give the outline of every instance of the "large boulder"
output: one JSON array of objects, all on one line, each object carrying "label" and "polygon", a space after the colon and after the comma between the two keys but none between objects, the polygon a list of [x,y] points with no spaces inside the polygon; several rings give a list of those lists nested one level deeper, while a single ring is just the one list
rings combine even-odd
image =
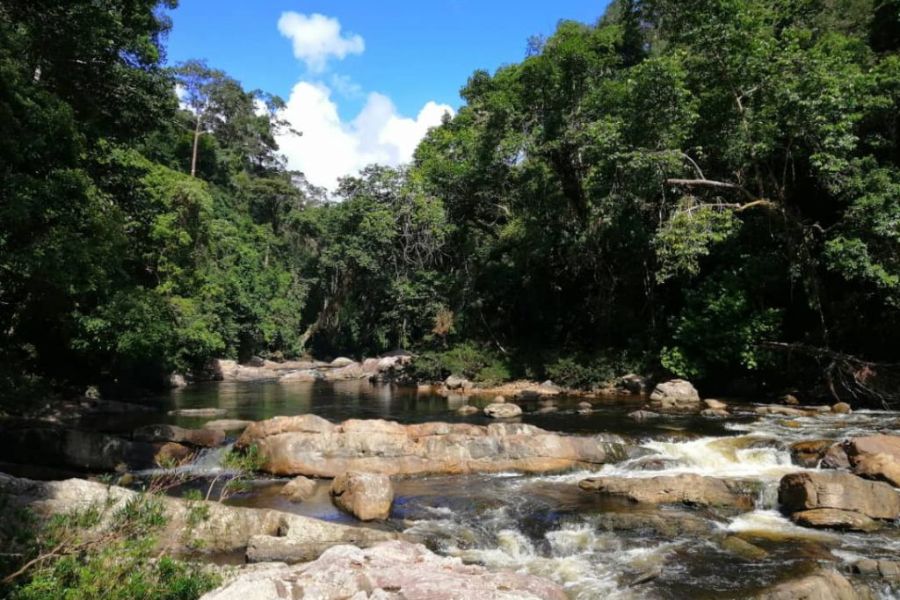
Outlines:
[{"label": "large boulder", "polygon": [[244,382],[274,380],[279,379],[279,374],[274,370],[262,365],[264,363],[258,363],[259,366],[242,365],[233,360],[217,359],[214,363],[213,369],[216,374],[216,379],[228,382]]},{"label": "large boulder", "polygon": [[492,418],[503,419],[513,418],[521,416],[523,411],[517,404],[505,403],[494,403],[487,405],[484,409],[484,414]]},{"label": "large boulder", "polygon": [[[240,551],[246,548],[252,536],[259,535],[288,538],[296,545],[306,545],[319,551],[326,547],[341,544],[367,545],[396,538],[396,534],[377,530],[328,522],[274,510],[227,506],[217,502],[187,502],[177,498],[160,496],[167,519],[166,530],[157,542],[174,550],[201,548],[204,552],[217,553]],[[0,518],[12,518],[3,511],[26,507],[44,517],[97,507],[107,507],[112,511],[122,508],[139,494],[124,488],[78,479],[48,482],[38,482],[0,474],[0,493],[11,500],[0,509]],[[202,507],[207,517],[196,524],[197,506]]]},{"label": "large boulder", "polygon": [[507,571],[490,571],[478,565],[464,565],[460,559],[442,557],[433,553],[421,545],[397,541],[382,543],[368,549],[345,546],[330,548],[313,562],[292,567],[278,566],[253,571],[239,576],[220,588],[204,595],[200,600],[267,600],[275,598],[314,598],[318,600],[369,599],[390,600],[404,598],[411,600],[565,600],[567,596],[556,584],[535,576]]},{"label": "large boulder", "polygon": [[677,379],[663,382],[656,386],[650,396],[650,404],[654,409],[661,410],[677,411],[684,410],[697,410],[700,406],[700,398],[698,392],[691,383],[685,380]]},{"label": "large boulder", "polygon": [[880,482],[868,481],[849,473],[838,471],[792,473],[784,476],[779,485],[779,501],[786,512],[793,513],[815,509],[834,509],[857,512],[873,519],[895,519],[900,517],[900,495],[890,485]]},{"label": "large boulder", "polygon": [[340,475],[333,480],[330,490],[330,494],[335,505],[339,508],[363,521],[378,520],[383,520],[389,517],[394,494],[393,487],[389,476],[379,473],[348,472]]},{"label": "large boulder", "polygon": [[133,433],[132,438],[137,441],[152,442],[172,442],[204,447],[216,447],[222,445],[225,441],[225,434],[223,430],[206,428],[200,429],[187,429],[172,425],[158,424],[146,426],[136,429]]},{"label": "large boulder", "polygon": [[853,438],[845,442],[844,447],[849,461],[855,473],[864,477],[884,481],[896,487],[900,487],[900,436],[886,435],[875,435],[863,437]]},{"label": "large boulder", "polygon": [[868,600],[872,595],[856,590],[848,579],[833,569],[822,569],[810,575],[778,584],[755,596],[755,600]]},{"label": "large boulder", "polygon": [[802,526],[816,528],[826,528],[849,531],[872,532],[881,528],[878,522],[858,512],[828,508],[821,508],[796,512],[791,517],[794,522]]},{"label": "large boulder", "polygon": [[313,415],[279,417],[255,423],[246,429],[236,444],[239,449],[255,445],[263,459],[263,470],[276,475],[302,475],[334,478],[350,470],[391,475],[453,474],[502,471],[549,472],[578,468],[588,468],[625,458],[625,445],[595,436],[574,436],[551,433],[530,425],[506,422],[482,426],[465,423],[427,423],[406,425],[382,420],[349,420],[337,425]]},{"label": "large boulder", "polygon": [[633,502],[652,504],[681,504],[697,506],[707,506],[726,507],[750,510],[754,505],[754,487],[745,481],[722,479],[691,474],[674,475],[649,477],[598,477],[585,479],[579,482],[579,487],[584,490],[598,493],[606,496],[623,498]]},{"label": "large boulder", "polygon": [[286,496],[293,502],[302,502],[309,499],[315,492],[317,485],[315,480],[302,476],[298,476],[283,486],[280,492],[281,495]]},{"label": "large boulder", "polygon": [[356,363],[354,360],[346,357],[338,357],[333,360],[330,364],[330,366],[337,368],[345,367]]},{"label": "large boulder", "polygon": [[88,471],[111,471],[121,467],[134,468],[148,468],[155,465],[155,456],[164,444],[130,440],[97,432],[41,426],[37,427],[16,427],[0,431],[0,460],[16,463],[25,461],[29,464],[57,467],[67,467]]},{"label": "large boulder", "polygon": [[349,364],[342,367],[328,370],[324,372],[324,377],[326,381],[344,381],[357,379],[361,379],[369,377],[369,373],[366,372],[359,363],[352,363]]}]

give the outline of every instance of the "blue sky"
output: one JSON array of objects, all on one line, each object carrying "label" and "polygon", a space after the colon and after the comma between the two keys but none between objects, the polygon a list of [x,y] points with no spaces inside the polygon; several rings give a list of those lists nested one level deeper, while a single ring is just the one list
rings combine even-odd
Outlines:
[{"label": "blue sky", "polygon": [[241,81],[247,89],[260,88],[289,100],[287,115],[304,133],[303,138],[279,140],[291,166],[305,171],[312,181],[330,188],[338,175],[349,174],[369,162],[397,164],[408,160],[415,143],[431,125],[460,105],[459,89],[476,68],[494,70],[501,65],[522,60],[529,35],[552,33],[560,18],[593,23],[604,11],[605,0],[506,1],[436,0],[432,2],[343,0],[255,0],[181,0],[181,6],[170,13],[175,24],[167,42],[169,63],[200,57]]}]

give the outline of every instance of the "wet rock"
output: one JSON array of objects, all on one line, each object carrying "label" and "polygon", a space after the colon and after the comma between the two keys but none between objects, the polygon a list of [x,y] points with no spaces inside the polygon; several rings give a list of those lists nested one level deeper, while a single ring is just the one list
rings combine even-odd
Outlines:
[{"label": "wet rock", "polygon": [[451,390],[462,389],[468,381],[461,377],[454,375],[450,375],[445,379],[444,384],[446,388]]},{"label": "wet rock", "polygon": [[394,495],[393,487],[389,476],[379,473],[348,472],[340,475],[333,480],[330,490],[330,494],[335,505],[345,511],[364,521],[388,519]]},{"label": "wet rock", "polygon": [[556,400],[552,398],[543,398],[538,401],[538,406],[543,408],[546,407],[555,407],[557,404]]},{"label": "wet rock", "polygon": [[799,399],[795,396],[791,394],[785,394],[781,399],[782,403],[787,405],[796,406],[800,404]]},{"label": "wet rock", "polygon": [[700,398],[698,392],[691,383],[685,380],[676,379],[658,384],[654,389],[650,396],[650,403],[653,408],[660,410],[696,410],[700,404]]},{"label": "wet rock", "polygon": [[55,467],[67,467],[89,471],[111,471],[128,468],[149,468],[156,465],[155,458],[161,444],[128,440],[115,436],[89,431],[42,426],[38,427],[11,428],[0,432],[0,460],[17,463],[27,459],[27,464]]},{"label": "wet rock", "polygon": [[[397,538],[397,534],[373,529],[338,524],[275,510],[227,506],[217,502],[187,502],[177,498],[160,496],[167,519],[166,529],[158,538],[159,545],[173,551],[201,548],[203,552],[217,553],[244,550],[252,536],[265,535],[289,538],[297,544],[306,544],[317,551],[327,546],[349,543],[363,545]],[[48,482],[37,482],[0,474],[0,493],[7,494],[11,502],[0,508],[0,518],[10,518],[1,511],[27,507],[42,517],[95,507],[109,506],[110,514],[136,498],[138,493],[124,488],[78,479]],[[200,504],[209,517],[190,528],[191,536],[184,535],[195,515],[194,510]]]},{"label": "wet rock", "polygon": [[727,411],[727,405],[726,403],[716,399],[705,399],[703,402],[707,409],[719,411]]},{"label": "wet rock", "polygon": [[633,394],[646,394],[650,389],[650,381],[648,378],[635,374],[628,374],[621,377],[616,384],[618,388],[623,389]]},{"label": "wet rock", "polygon": [[314,369],[305,369],[303,370],[291,371],[280,376],[280,381],[285,382],[304,382],[309,383],[326,379],[324,375],[321,371]]},{"label": "wet rock", "polygon": [[872,574],[878,572],[878,561],[871,559],[861,559],[853,564],[851,567],[851,572],[858,574]]},{"label": "wet rock", "polygon": [[158,465],[162,466],[177,465],[182,463],[191,457],[193,453],[191,449],[181,444],[173,442],[169,442],[162,445],[154,456],[154,462]]},{"label": "wet rock", "polygon": [[426,395],[424,396],[430,395],[434,392],[432,384],[423,383],[425,384],[418,384],[416,389],[417,395]]},{"label": "wet rock", "polygon": [[190,409],[177,409],[168,411],[168,415],[176,416],[195,417],[208,417],[223,416],[228,412],[224,409],[216,408],[192,408]]},{"label": "wet rock", "polygon": [[584,401],[578,403],[577,408],[579,412],[585,411],[590,412],[593,410],[593,406],[590,402]]},{"label": "wet rock", "polygon": [[236,419],[220,419],[210,421],[202,425],[203,429],[209,429],[223,431],[227,432],[232,431],[242,431],[253,422],[253,421]]},{"label": "wet rock", "polygon": [[331,367],[339,368],[344,367],[355,364],[355,360],[345,357],[339,357],[330,362]]},{"label": "wet rock", "polygon": [[855,457],[855,463],[852,470],[858,475],[866,478],[884,481],[895,487],[900,487],[900,463],[892,455],[882,453],[878,454],[866,454]]},{"label": "wet rock", "polygon": [[179,373],[171,373],[168,378],[167,381],[168,386],[173,389],[183,388],[187,386],[188,383],[184,375]]},{"label": "wet rock", "polygon": [[755,600],[868,600],[871,596],[857,591],[851,583],[843,575],[832,569],[822,569],[810,575],[778,584],[756,596]]},{"label": "wet rock", "polygon": [[262,470],[279,475],[298,475],[334,477],[349,471],[377,472],[393,475],[451,474],[500,471],[549,472],[575,468],[586,468],[623,459],[627,449],[622,443],[608,441],[598,436],[570,436],[551,433],[530,425],[506,422],[482,426],[465,423],[427,423],[406,425],[380,420],[349,420],[337,426],[312,414],[293,417],[279,417],[255,423],[246,429],[236,444],[238,449],[256,445],[264,462]]},{"label": "wet rock", "polygon": [[727,410],[707,408],[701,411],[700,415],[706,418],[728,418],[729,414]]},{"label": "wet rock", "polygon": [[468,416],[480,413],[482,411],[478,407],[470,405],[464,405],[457,409],[457,413],[464,416]]},{"label": "wet rock", "polygon": [[794,513],[814,509],[829,508],[856,512],[874,519],[894,519],[900,516],[900,495],[890,485],[880,482],[868,481],[849,473],[837,471],[791,473],[782,478],[779,488],[779,501],[787,513]]},{"label": "wet rock", "polygon": [[223,430],[209,429],[187,429],[172,425],[159,424],[142,427],[134,431],[132,437],[135,441],[152,442],[173,442],[204,447],[216,447],[222,445],[226,439]]},{"label": "wet rock", "polygon": [[484,408],[484,414],[492,418],[501,419],[515,418],[522,415],[522,410],[518,405],[507,403],[501,404],[490,404]]},{"label": "wet rock", "polygon": [[446,558],[435,554],[418,544],[396,541],[379,544],[365,550],[347,545],[329,548],[316,561],[291,567],[278,566],[242,574],[222,587],[203,596],[201,600],[267,600],[275,598],[315,598],[319,600],[359,599],[386,600],[405,598],[412,600],[479,600],[492,598],[498,600],[566,600],[565,592],[554,583],[531,575],[506,571],[490,571],[481,566],[464,564],[457,558]]},{"label": "wet rock", "polygon": [[579,482],[579,487],[584,490],[599,493],[607,496],[624,498],[633,502],[653,504],[682,504],[696,506],[710,506],[736,508],[748,511],[753,508],[754,502],[752,491],[746,482],[708,477],[692,474],[682,474],[639,478],[607,477],[588,478]]},{"label": "wet rock", "polygon": [[603,529],[613,531],[634,531],[641,532],[648,531],[669,539],[673,539],[683,535],[702,536],[708,535],[712,530],[713,526],[711,522],[685,510],[668,510],[638,511],[630,510],[625,512],[613,511],[603,512],[595,516],[598,526]]},{"label": "wet rock", "polygon": [[505,397],[501,395],[497,395],[497,397],[496,395],[491,403],[500,404],[506,403],[506,399]]},{"label": "wet rock", "polygon": [[540,384],[540,388],[554,392],[561,392],[562,388],[554,383],[552,380],[546,380]]},{"label": "wet rock", "polygon": [[826,508],[821,508],[792,513],[791,517],[794,522],[802,526],[816,528],[827,528],[848,531],[871,532],[878,530],[880,526],[876,521],[858,512]]},{"label": "wet rock", "polygon": [[549,414],[558,412],[558,407],[554,405],[546,406],[539,408],[536,412],[536,414]]},{"label": "wet rock", "polygon": [[805,440],[791,444],[790,451],[793,463],[806,468],[815,468],[824,457],[828,449],[834,444],[833,440]]},{"label": "wet rock", "polygon": [[774,405],[764,405],[755,407],[754,412],[761,415],[777,415],[793,417],[800,417],[809,416],[814,413],[804,409],[786,406]]},{"label": "wet rock", "polygon": [[363,379],[369,376],[358,363],[352,363],[343,367],[327,370],[324,373],[324,379],[327,381],[346,381],[358,379]]},{"label": "wet rock", "polygon": [[317,485],[315,480],[302,476],[298,476],[283,486],[280,492],[280,494],[288,497],[292,502],[302,502],[312,497],[316,489]]},{"label": "wet rock", "polygon": [[852,413],[851,407],[848,403],[844,402],[839,402],[830,407],[830,412],[837,414],[848,414]]},{"label": "wet rock", "polygon": [[831,469],[850,469],[850,462],[845,449],[843,445],[835,443],[829,447],[821,461],[820,467]]},{"label": "wet rock", "polygon": [[900,562],[885,560],[878,560],[878,571],[882,578],[894,580],[900,579]]},{"label": "wet rock", "polygon": [[870,436],[851,438],[844,444],[848,455],[852,460],[856,457],[867,454],[887,454],[892,456],[896,459],[900,460],[900,436],[892,435],[874,435]]},{"label": "wet rock", "polygon": [[280,377],[277,372],[264,366],[264,362],[260,361],[257,366],[249,365],[242,365],[233,360],[218,359],[215,363],[214,369],[220,380],[228,382],[245,382],[275,380]]},{"label": "wet rock", "polygon": [[645,410],[638,410],[630,413],[627,416],[631,419],[638,422],[644,422],[650,420],[657,419],[662,416],[658,413],[654,412]]},{"label": "wet rock", "polygon": [[721,542],[722,548],[731,553],[747,560],[755,561],[762,560],[768,557],[768,552],[758,546],[747,541],[735,535],[728,535]]}]

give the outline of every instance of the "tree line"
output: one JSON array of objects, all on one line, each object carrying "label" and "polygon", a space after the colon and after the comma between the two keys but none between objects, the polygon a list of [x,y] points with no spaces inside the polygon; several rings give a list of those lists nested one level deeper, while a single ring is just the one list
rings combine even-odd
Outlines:
[{"label": "tree line", "polygon": [[0,370],[4,394],[97,381],[153,384],[172,371],[200,372],[212,357],[362,356],[402,348],[417,351],[419,376],[435,378],[455,372],[487,381],[525,376],[588,388],[627,370],[675,374],[725,390],[777,391],[795,387],[846,399],[894,401],[900,310],[900,6],[897,0],[614,0],[595,24],[561,21],[552,37],[529,39],[524,60],[490,73],[476,70],[461,90],[464,106],[425,136],[410,165],[396,168],[375,165],[342,180],[333,198],[287,168],[275,142],[277,134],[302,135],[281,119],[282,99],[243,86],[200,60],[164,67],[169,0],[78,2],[0,0]]}]

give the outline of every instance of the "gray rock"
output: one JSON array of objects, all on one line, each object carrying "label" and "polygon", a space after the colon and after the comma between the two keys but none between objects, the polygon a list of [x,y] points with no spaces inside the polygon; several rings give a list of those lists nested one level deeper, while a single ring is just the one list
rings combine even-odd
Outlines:
[{"label": "gray rock", "polygon": [[252,421],[236,419],[219,419],[217,420],[213,420],[206,423],[202,426],[205,429],[210,429],[223,431],[227,432],[232,431],[242,431],[253,422]]},{"label": "gray rock", "polygon": [[338,357],[333,360],[330,364],[330,366],[337,368],[345,367],[356,363],[354,360],[346,357]]},{"label": "gray rock", "polygon": [[337,477],[333,480],[330,490],[331,497],[335,505],[345,511],[364,521],[377,520],[383,520],[389,517],[394,495],[393,487],[389,476],[379,473],[348,472]]},{"label": "gray rock", "polygon": [[754,491],[751,484],[737,480],[729,480],[690,474],[647,477],[596,477],[583,480],[578,484],[581,489],[607,496],[624,498],[636,503],[659,504],[682,504],[694,506],[712,506],[736,508],[749,511],[754,505]]},{"label": "gray rock", "polygon": [[467,380],[461,377],[454,375],[450,375],[445,379],[444,384],[447,389],[454,390],[463,388],[467,382]]},{"label": "gray rock", "polygon": [[280,491],[281,495],[287,496],[293,502],[301,502],[310,498],[315,492],[317,485],[315,480],[302,476],[298,476],[286,484]]},{"label": "gray rock", "polygon": [[509,403],[504,403],[502,404],[490,404],[484,408],[484,414],[492,418],[501,419],[520,417],[522,414],[522,410],[518,405]]},{"label": "gray rock", "polygon": [[631,419],[638,422],[644,422],[650,420],[657,419],[662,416],[658,413],[654,412],[645,410],[638,410],[630,413],[627,416]]},{"label": "gray rock", "polygon": [[833,569],[822,569],[810,575],[778,584],[755,596],[755,600],[868,600],[872,596],[860,594],[845,577]]},{"label": "gray rock", "polygon": [[137,429],[133,432],[132,438],[137,441],[150,442],[173,442],[205,447],[216,447],[222,445],[225,440],[225,435],[223,430],[205,428],[201,429],[187,429],[172,425],[162,424],[145,426]]},{"label": "gray rock", "polygon": [[685,380],[675,379],[658,384],[654,389],[650,396],[650,402],[652,407],[661,410],[672,410],[676,411],[689,410],[696,410],[700,404],[700,398],[698,392],[691,383]]},{"label": "gray rock", "polygon": [[835,509],[859,513],[873,519],[895,519],[900,517],[900,495],[890,485],[880,482],[868,481],[849,473],[836,471],[790,473],[784,476],[779,484],[779,501],[788,514],[815,509]]}]

